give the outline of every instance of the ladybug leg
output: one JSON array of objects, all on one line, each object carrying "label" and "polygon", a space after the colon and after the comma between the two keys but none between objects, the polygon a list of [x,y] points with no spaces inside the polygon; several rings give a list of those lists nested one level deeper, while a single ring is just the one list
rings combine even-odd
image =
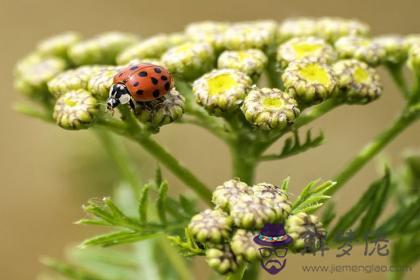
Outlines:
[{"label": "ladybug leg", "polygon": [[135,104],[131,98],[129,102],[129,107],[132,112],[135,112],[135,108],[136,108]]}]

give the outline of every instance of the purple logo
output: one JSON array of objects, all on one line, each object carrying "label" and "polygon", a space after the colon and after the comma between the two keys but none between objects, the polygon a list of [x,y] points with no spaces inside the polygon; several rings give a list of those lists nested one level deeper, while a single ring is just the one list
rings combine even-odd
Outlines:
[{"label": "purple logo", "polygon": [[292,242],[292,238],[286,234],[283,223],[277,224],[265,224],[263,228],[259,234],[254,237],[254,242],[262,247],[259,248],[259,252],[261,259],[260,263],[261,263],[262,268],[272,275],[276,274],[283,270],[286,264],[286,257],[288,250],[287,245]]}]

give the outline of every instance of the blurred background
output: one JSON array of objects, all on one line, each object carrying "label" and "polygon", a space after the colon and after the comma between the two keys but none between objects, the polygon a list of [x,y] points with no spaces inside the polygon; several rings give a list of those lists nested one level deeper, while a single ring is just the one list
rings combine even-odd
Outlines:
[{"label": "blurred background", "polygon": [[[269,0],[155,1],[129,0],[112,1],[104,0],[74,0],[70,1],[50,0],[0,0],[0,26],[2,42],[0,56],[0,76],[2,80],[2,108],[0,112],[0,174],[1,178],[0,229],[0,279],[35,279],[37,274],[44,269],[39,262],[39,256],[62,257],[65,248],[93,234],[93,229],[72,224],[83,215],[81,206],[89,197],[100,197],[110,194],[117,181],[105,152],[89,132],[69,132],[17,114],[12,109],[13,104],[21,97],[12,89],[13,67],[17,60],[32,50],[37,42],[46,37],[68,30],[78,31],[86,36],[113,30],[132,32],[147,36],[160,32],[170,32],[182,30],[185,25],[193,21],[210,20],[234,21],[264,19],[273,19],[279,21],[291,16],[329,16],[354,17],[370,24],[373,34],[394,33],[408,34],[420,32],[418,17],[420,2],[415,0],[387,1],[383,0],[323,1],[297,0],[291,1]],[[315,132],[322,128],[327,138],[327,144],[286,161],[261,164],[256,180],[277,183],[287,176],[291,176],[291,191],[297,193],[310,180],[320,177],[327,179],[333,176],[365,143],[389,124],[402,104],[399,93],[384,73],[385,94],[379,100],[367,106],[349,106],[338,109],[312,124]],[[230,177],[229,155],[227,149],[217,140],[200,128],[172,125],[163,129],[157,138],[201,178],[210,185],[215,186]],[[334,197],[340,214],[353,204],[370,182],[380,176],[377,161],[368,165]],[[300,268],[301,263],[387,264],[385,257],[362,257],[362,250],[357,250],[354,255],[345,260],[337,260],[333,257],[295,257],[288,259],[288,268],[277,277],[305,277]],[[396,166],[402,160],[401,155],[405,150],[419,148],[420,128],[418,124],[409,129],[386,149],[385,156]],[[144,151],[134,156],[139,163],[139,173],[144,179],[151,175],[153,170],[141,167],[144,162],[156,164]],[[386,274],[341,273],[342,279],[386,279]],[[164,172],[172,187],[183,191],[184,186],[167,172]],[[310,276],[321,279],[336,279],[336,274],[318,273]],[[420,271],[419,266],[406,276],[410,279],[418,279]]]}]

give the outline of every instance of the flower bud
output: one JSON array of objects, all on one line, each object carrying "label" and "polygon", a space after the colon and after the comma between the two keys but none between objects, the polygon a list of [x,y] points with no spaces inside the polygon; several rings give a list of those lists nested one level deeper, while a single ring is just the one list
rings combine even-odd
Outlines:
[{"label": "flower bud", "polygon": [[405,36],[403,39],[403,45],[406,51],[408,52],[411,48],[412,47],[416,45],[420,45],[420,34],[412,34]]},{"label": "flower bud", "polygon": [[281,23],[277,33],[278,42],[281,43],[290,39],[294,37],[304,37],[311,36],[315,35],[317,30],[316,27],[316,20],[311,18],[301,17],[297,18],[293,18],[287,19]]},{"label": "flower bud", "polygon": [[277,54],[277,60],[279,63],[281,68],[285,68],[290,62],[299,60],[310,57],[315,59],[323,63],[329,63],[333,62],[336,58],[336,54],[332,47],[328,44],[322,39],[314,37],[300,37],[298,38],[293,38],[278,47]]},{"label": "flower bud", "polygon": [[208,249],[206,252],[206,260],[209,266],[221,274],[225,274],[235,272],[239,268],[240,260],[236,258],[228,244],[224,244],[226,245],[219,246],[215,248]]},{"label": "flower bud", "polygon": [[75,69],[65,71],[61,73],[48,82],[48,88],[51,93],[56,97],[58,97],[63,94],[69,91],[81,89],[87,89],[88,84],[89,80],[92,76],[96,74],[104,68],[103,66],[94,65],[92,66],[85,66],[79,67]]},{"label": "flower bud", "polygon": [[317,31],[316,34],[324,38],[330,42],[334,42],[341,37],[348,36],[366,36],[370,33],[370,29],[368,25],[359,21],[340,18],[322,17],[317,21],[316,26]]},{"label": "flower bud", "polygon": [[269,46],[276,42],[277,28],[277,24],[272,21],[256,21],[254,22],[244,22],[233,24],[229,26],[224,34],[222,39],[222,43],[223,47],[229,50],[259,49],[264,50]]},{"label": "flower bud", "polygon": [[217,186],[213,193],[212,202],[217,206],[225,210],[227,210],[231,207],[229,206],[234,204],[240,199],[241,195],[246,194],[250,195],[252,192],[251,188],[245,183],[237,179],[233,179],[223,183],[222,185]]},{"label": "flower bud", "polygon": [[291,216],[287,219],[285,228],[287,233],[293,238],[293,248],[298,251],[303,250],[307,252],[313,252],[319,249],[326,236],[326,230],[324,229],[322,224],[317,217],[313,215],[309,215],[303,212],[299,213]]},{"label": "flower bud", "polygon": [[73,130],[81,129],[89,127],[93,122],[96,115],[98,111],[98,104],[96,99],[88,92],[84,90],[74,90],[66,93],[60,96],[56,102],[54,109],[53,117],[58,125],[63,128]]},{"label": "flower bud", "polygon": [[263,228],[264,224],[274,222],[276,219],[276,213],[273,208],[261,199],[250,195],[243,194],[238,201],[234,204],[230,205],[230,215],[232,218],[235,225],[240,228],[249,229],[258,229]]},{"label": "flower bud", "polygon": [[96,97],[99,99],[103,100],[107,98],[109,94],[109,91],[113,83],[113,79],[116,74],[121,70],[121,67],[111,66],[106,67],[102,68],[91,76],[88,83],[87,87],[90,92]]},{"label": "flower bud", "polygon": [[410,50],[409,52],[407,64],[409,68],[413,70],[416,74],[418,76],[420,76],[420,45],[413,45]]},{"label": "flower bud", "polygon": [[81,40],[81,36],[77,33],[73,32],[66,32],[50,38],[44,40],[38,44],[37,49],[40,54],[44,56],[56,56],[67,60],[67,53],[70,48]]},{"label": "flower bud", "polygon": [[272,207],[276,214],[276,222],[284,222],[289,215],[291,211],[291,203],[288,199],[288,196],[286,192],[282,190],[277,186],[267,183],[260,183],[253,186],[252,187],[253,192],[254,196],[262,200],[266,203]]},{"label": "flower bud", "polygon": [[215,58],[213,49],[210,44],[204,43],[194,43],[188,42],[181,45],[177,46],[171,48],[162,55],[161,60],[163,64],[167,67],[170,72],[176,75],[185,80],[192,80],[200,76],[211,69],[213,66]]},{"label": "flower bud", "polygon": [[115,64],[117,54],[137,41],[137,37],[131,34],[115,32],[109,32],[97,36],[91,39],[79,42],[71,47],[68,54],[73,63],[77,65],[96,64]]},{"label": "flower bud", "polygon": [[155,58],[159,58],[170,46],[170,44],[168,36],[164,34],[158,34],[133,45],[129,47],[120,53],[117,58],[117,63],[121,65],[127,64],[130,61],[134,59]]},{"label": "flower bud", "polygon": [[225,68],[238,70],[246,74],[250,77],[255,81],[259,78],[265,67],[267,63],[267,58],[265,54],[261,51],[257,49],[247,49],[249,50],[235,51],[225,51],[219,56],[218,61],[218,68]]},{"label": "flower bud", "polygon": [[380,36],[373,39],[373,42],[380,46],[385,52],[385,56],[384,60],[387,62],[394,64],[399,64],[405,61],[407,57],[407,51],[404,46],[404,41],[402,37],[395,35],[383,35],[385,36]]},{"label": "flower bud", "polygon": [[190,224],[188,226],[190,232],[194,239],[201,243],[205,243],[209,242],[211,243],[218,244],[225,240],[229,237],[232,223],[232,219],[226,213],[221,210],[215,210],[207,209],[192,217]]},{"label": "flower bud", "polygon": [[225,32],[229,25],[226,23],[222,22],[206,21],[201,22],[197,22],[187,25],[185,31],[186,35],[194,41],[197,42],[205,42],[211,45],[215,50],[219,50],[221,47],[222,34]]},{"label": "flower bud", "polygon": [[289,92],[295,95],[298,100],[304,103],[311,104],[327,99],[333,94],[336,88],[336,81],[330,66],[309,58],[290,63],[281,76],[285,89]]},{"label": "flower bud", "polygon": [[259,254],[258,250],[260,246],[256,243],[255,243],[253,239],[258,232],[247,231],[242,229],[238,229],[233,236],[231,241],[230,246],[235,256],[240,257],[244,259],[249,262],[252,262],[260,258],[260,254]]},{"label": "flower bud", "polygon": [[168,124],[177,120],[181,118],[184,112],[185,98],[177,92],[175,88],[159,99],[158,99],[147,102],[141,102],[137,103],[136,109],[136,113],[137,117],[141,122],[149,124],[155,127],[159,127]]},{"label": "flower bud", "polygon": [[333,65],[333,70],[336,76],[339,89],[338,94],[339,97],[344,99],[347,103],[360,103],[362,104],[367,103],[376,99],[381,95],[382,87],[379,76],[376,70],[370,67],[365,63],[354,59],[344,60],[339,61]]},{"label": "flower bud", "polygon": [[380,64],[385,59],[386,53],[384,49],[378,44],[369,39],[360,37],[352,36],[347,36],[339,39],[335,42],[335,47],[338,54],[340,58],[354,58],[365,62],[372,66],[376,66]]},{"label": "flower bud", "polygon": [[254,86],[248,94],[245,99],[241,109],[248,121],[257,127],[267,130],[274,129],[283,129],[289,125],[291,125],[300,112],[297,106],[297,102],[289,94],[278,89],[263,88],[261,89]]},{"label": "flower bud", "polygon": [[220,114],[227,111],[232,111],[239,108],[252,84],[252,80],[245,74],[239,71],[231,69],[222,69],[220,70],[214,70],[204,75],[193,83],[193,92],[196,98],[197,103],[201,105],[210,112],[216,114]]}]

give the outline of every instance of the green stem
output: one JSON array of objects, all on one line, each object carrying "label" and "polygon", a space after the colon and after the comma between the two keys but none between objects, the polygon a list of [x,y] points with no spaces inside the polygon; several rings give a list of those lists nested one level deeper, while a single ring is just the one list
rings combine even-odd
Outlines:
[{"label": "green stem", "polygon": [[244,273],[242,279],[245,280],[254,280],[259,278],[259,274],[260,264],[257,262],[255,262],[251,264],[248,264],[247,268]]},{"label": "green stem", "polygon": [[405,98],[408,98],[410,95],[410,91],[408,87],[405,79],[404,76],[403,68],[404,64],[400,64],[396,65],[392,64],[388,64],[386,67],[388,70],[393,80],[398,87]]},{"label": "green stem", "polygon": [[330,189],[328,194],[330,195],[337,191],[349,180],[366,164],[380,151],[398,135],[413,123],[416,118],[415,114],[403,114],[392,123],[391,126],[386,129],[376,137],[356,155],[336,177],[334,181],[338,183],[331,189]]}]

